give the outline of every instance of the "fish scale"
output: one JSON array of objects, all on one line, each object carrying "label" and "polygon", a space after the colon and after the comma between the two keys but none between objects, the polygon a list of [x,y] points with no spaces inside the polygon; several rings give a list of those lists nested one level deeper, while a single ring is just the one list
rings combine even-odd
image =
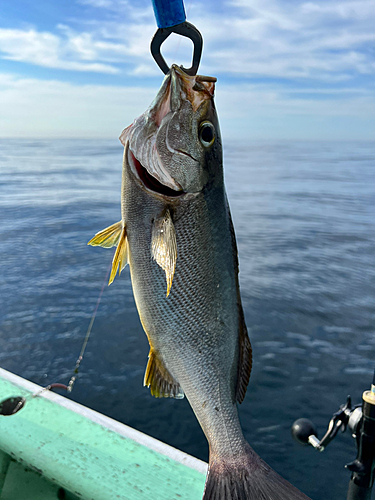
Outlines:
[{"label": "fish scale", "polygon": [[245,325],[239,290],[237,248],[224,185],[220,131],[213,100],[214,79],[187,76],[180,68],[173,65],[151,107],[122,133],[121,140],[125,146],[122,185],[122,221],[97,234],[89,243],[105,246],[117,245],[111,277],[129,261],[134,296],[142,324],[151,346],[145,376],[145,383],[156,397],[181,397],[185,394],[208,440],[210,449],[209,470],[203,500],[309,500],[306,496],[274,472],[252,449],[243,436],[237,412],[237,401],[242,402],[249,379],[251,367],[251,348]]},{"label": "fish scale", "polygon": [[[229,291],[235,287],[235,282],[225,270],[225,252],[217,251],[220,246],[230,242],[229,230],[220,235],[221,221],[217,218],[215,223],[218,227],[211,228],[207,196],[200,194],[191,201],[181,201],[173,212],[177,238],[178,260],[170,297],[165,298],[165,278],[161,269],[152,259],[150,254],[152,221],[163,211],[163,203],[155,203],[154,207],[143,211],[143,218],[134,217],[134,206],[146,206],[148,195],[130,175],[124,189],[124,214],[127,226],[130,255],[130,266],[134,295],[144,328],[149,338],[151,346],[158,351],[171,374],[181,385],[199,419],[206,423],[209,409],[217,422],[217,427],[222,427],[224,409],[220,400],[220,391],[215,390],[217,378],[222,378],[226,387],[226,396],[230,404],[229,413],[236,412],[232,394],[237,370],[231,370],[232,365],[237,366],[238,358],[237,339],[228,344],[228,332],[239,329],[235,323],[236,317],[231,311],[236,310],[236,296]],[[210,420],[209,425],[202,424],[205,435],[218,434],[212,431],[213,424]],[[215,375],[218,366],[222,366],[225,373]],[[206,402],[202,416],[199,408]],[[211,235],[217,235],[218,242],[214,242]],[[221,198],[225,200],[224,192],[220,192]],[[228,363],[228,355],[233,360]],[[224,219],[226,210],[222,210]]]}]

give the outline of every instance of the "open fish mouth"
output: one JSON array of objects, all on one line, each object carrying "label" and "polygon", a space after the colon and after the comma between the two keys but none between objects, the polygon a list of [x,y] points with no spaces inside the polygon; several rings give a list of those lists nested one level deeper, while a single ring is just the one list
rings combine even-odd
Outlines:
[{"label": "open fish mouth", "polygon": [[135,175],[145,188],[155,193],[170,197],[177,197],[186,194],[175,180],[171,179],[176,186],[177,190],[173,189],[167,185],[163,183],[151,174],[141,163],[135,156],[133,152],[129,148],[127,154],[130,167],[134,175]]},{"label": "open fish mouth", "polygon": [[128,127],[121,133],[120,140],[127,150],[126,158],[134,176],[141,185],[150,192],[173,198],[189,193],[196,193],[200,191],[205,179],[200,166],[200,145],[196,146],[196,138],[192,136],[191,124],[187,116],[196,112],[205,101],[211,101],[213,97],[215,78],[199,76],[190,76],[186,74],[177,66],[173,66],[164,81],[156,97],[150,107]]}]

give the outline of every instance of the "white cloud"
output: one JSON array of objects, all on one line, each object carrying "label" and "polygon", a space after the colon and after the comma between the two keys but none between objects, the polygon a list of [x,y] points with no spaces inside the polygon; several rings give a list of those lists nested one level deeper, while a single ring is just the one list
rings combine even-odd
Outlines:
[{"label": "white cloud", "polygon": [[88,5],[97,8],[102,8],[109,9],[113,8],[113,1],[111,0],[80,0],[77,2],[83,5]]},{"label": "white cloud", "polygon": [[349,19],[347,20],[361,19],[368,20],[369,17],[374,19],[375,13],[375,7],[373,2],[368,0],[358,0],[354,1],[347,1],[312,2],[303,3],[301,9],[303,13],[320,15],[326,17],[329,15],[336,18]]},{"label": "white cloud", "polygon": [[217,91],[217,107],[219,114],[224,142],[232,138],[251,139],[338,140],[373,140],[375,136],[375,97],[373,93],[350,88],[344,89],[338,94],[334,92],[315,91],[315,89],[306,89],[303,94],[300,89],[291,89],[287,91],[270,85],[249,85],[237,85],[235,89],[226,87]]},{"label": "white cloud", "polygon": [[111,13],[116,15],[117,18],[132,20],[139,23],[148,22],[153,22],[155,27],[155,22],[151,2],[144,4],[127,0],[77,0],[77,3],[88,6],[101,10],[105,14]]},{"label": "white cloud", "polygon": [[193,8],[194,21],[204,34],[207,57],[210,71],[217,67],[244,77],[264,76],[282,78],[299,78],[329,81],[340,81],[362,73],[374,74],[375,53],[374,48],[375,5],[373,0],[365,0],[354,2],[339,0],[302,3],[273,0],[232,0],[228,5],[229,16],[209,12],[198,5]]},{"label": "white cloud", "polygon": [[131,87],[124,87],[93,85],[75,85],[52,80],[48,81],[29,78],[21,78],[7,74],[0,74],[0,136],[31,137],[118,137],[122,130],[147,108],[154,97],[154,90]]},{"label": "white cloud", "polygon": [[32,29],[27,30],[11,29],[0,29],[0,53],[3,53],[2,57],[9,60],[20,61],[39,66],[69,70],[108,73],[116,74],[119,70],[113,66],[96,62],[92,63],[85,62],[85,60],[93,60],[93,58],[87,56],[79,46],[69,48],[70,42],[64,43],[62,39],[56,35],[46,32],[38,32]]},{"label": "white cloud", "polygon": [[[307,138],[368,138],[375,137],[375,126],[372,118],[375,114],[375,96],[369,92],[352,88],[342,89],[339,96],[330,91],[306,89],[303,96],[300,89],[281,90],[270,85],[248,85],[226,86],[217,84],[217,106],[224,138],[239,137],[268,138],[272,137]],[[145,110],[152,101],[158,89],[154,88],[121,87],[93,85],[75,85],[60,82],[18,78],[12,75],[0,74],[0,136],[27,137],[93,137],[116,138],[124,128]]]},{"label": "white cloud", "polygon": [[[375,41],[375,5],[373,0],[361,0],[357,2],[342,0],[321,0],[313,2],[288,2],[280,0],[231,0],[226,3],[226,12],[218,12],[214,3],[197,1],[192,4],[188,18],[203,34],[205,47],[202,62],[202,71],[214,74],[231,74],[245,78],[262,77],[288,79],[312,79],[325,82],[339,82],[363,74],[375,74],[375,53],[373,49]],[[95,71],[107,73],[125,72],[129,75],[146,77],[159,72],[150,57],[149,44],[156,27],[151,6],[145,9],[126,0],[79,0],[84,4],[95,8],[104,13],[101,20],[95,19],[76,20],[74,28],[66,23],[58,25],[56,33],[40,32],[35,29],[24,30],[0,29],[0,50],[5,58],[48,67],[82,71]],[[190,42],[176,35],[173,41],[169,38],[163,45],[162,50],[168,62],[190,64],[192,50]]]},{"label": "white cloud", "polygon": [[[326,91],[311,89],[294,89],[282,90],[270,85],[259,84],[255,85],[244,84],[236,86],[235,92],[227,87],[219,90],[217,99],[221,117],[232,119],[233,115],[237,118],[249,118],[254,115],[281,116],[304,115],[326,117],[339,116],[348,118],[353,117],[370,118],[375,115],[375,96],[369,92],[351,88],[341,89],[340,93],[330,90]],[[310,97],[301,97],[301,94],[307,95]]]},{"label": "white cloud", "polygon": [[[192,2],[187,18],[199,28],[204,37],[204,50],[200,73],[218,76],[218,105],[224,131],[228,134],[277,134],[294,130],[295,136],[312,133],[314,123],[316,134],[351,136],[375,135],[374,126],[375,107],[373,93],[375,85],[368,76],[375,74],[375,5],[373,0],[324,0],[293,2],[282,0],[229,0],[218,9],[212,0]],[[126,0],[78,0],[87,7],[87,18],[65,20],[52,32],[40,31],[36,28],[18,29],[0,29],[0,58],[8,59],[51,68],[109,73],[124,73],[124,81],[145,85],[151,78],[162,77],[149,52],[149,44],[156,27],[151,7],[145,9]],[[0,83],[0,135],[114,136],[146,108],[156,92],[141,88],[89,85],[83,86],[2,75]],[[163,45],[162,51],[169,63],[190,65],[192,50],[191,41],[173,34]],[[230,74],[249,84],[233,85],[231,89],[221,85],[222,78]],[[250,85],[254,78],[264,78],[268,84]],[[298,84],[312,86],[309,90],[298,89]],[[89,17],[93,11],[97,17]]]}]

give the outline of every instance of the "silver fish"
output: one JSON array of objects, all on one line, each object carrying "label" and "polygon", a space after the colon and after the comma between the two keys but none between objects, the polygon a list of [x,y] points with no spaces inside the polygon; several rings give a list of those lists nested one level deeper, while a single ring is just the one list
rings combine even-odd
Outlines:
[{"label": "silver fish", "polygon": [[244,438],[237,413],[237,404],[243,401],[249,380],[252,362],[251,347],[246,328],[239,290],[237,247],[223,180],[222,149],[219,126],[213,99],[216,78],[186,75],[178,66],[172,66],[151,106],[122,133],[120,139],[124,146],[122,185],[122,220],[97,234],[88,244],[106,247],[117,246],[110,281],[129,263],[133,290],[140,318],[150,344],[150,351],[144,382],[154,396],[181,398],[186,395],[207,438],[210,450],[209,470],[203,500],[309,500],[306,496],[277,474],[254,452]]}]

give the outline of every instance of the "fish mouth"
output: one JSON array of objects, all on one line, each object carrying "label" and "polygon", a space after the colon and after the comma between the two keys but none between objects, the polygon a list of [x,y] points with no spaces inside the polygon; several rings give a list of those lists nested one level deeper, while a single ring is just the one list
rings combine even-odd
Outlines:
[{"label": "fish mouth", "polygon": [[175,190],[168,186],[162,183],[152,175],[148,171],[140,162],[129,148],[128,151],[128,158],[130,166],[132,171],[139,180],[144,187],[148,190],[161,195],[169,197],[178,197],[186,194],[178,184],[179,190]]}]

